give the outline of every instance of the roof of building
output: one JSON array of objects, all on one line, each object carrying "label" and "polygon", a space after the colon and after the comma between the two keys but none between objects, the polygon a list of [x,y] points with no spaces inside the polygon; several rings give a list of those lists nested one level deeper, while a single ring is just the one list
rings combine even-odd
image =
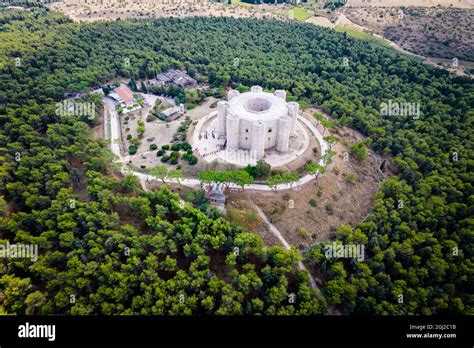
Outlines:
[{"label": "roof of building", "polygon": [[237,115],[241,118],[252,121],[262,120],[260,121],[277,119],[288,114],[288,105],[285,100],[271,93],[265,92],[255,92],[251,91],[249,92],[241,93],[234,97],[228,102],[229,106],[229,112],[234,115]]},{"label": "roof of building", "polygon": [[197,82],[194,79],[186,75],[182,75],[180,76],[176,76],[173,81],[174,83],[178,85],[183,85],[194,84]]},{"label": "roof of building", "polygon": [[117,88],[116,87],[115,92],[126,105],[131,104],[133,101],[133,93],[131,89],[129,87],[125,86],[121,86]]},{"label": "roof of building", "polygon": [[159,113],[163,115],[163,116],[168,117],[174,116],[175,114],[180,113],[181,109],[178,107],[171,107],[169,108],[164,110]]},{"label": "roof of building", "polygon": [[207,192],[205,193],[208,198],[209,196],[210,202],[213,205],[217,205],[223,207],[225,204],[226,200],[226,196],[219,190],[213,189],[209,192]]},{"label": "roof of building", "polygon": [[197,83],[197,81],[188,75],[187,74],[186,72],[175,69],[171,69],[163,73],[158,74],[156,78],[156,81],[160,83],[172,83],[183,86],[193,84],[193,85]]}]

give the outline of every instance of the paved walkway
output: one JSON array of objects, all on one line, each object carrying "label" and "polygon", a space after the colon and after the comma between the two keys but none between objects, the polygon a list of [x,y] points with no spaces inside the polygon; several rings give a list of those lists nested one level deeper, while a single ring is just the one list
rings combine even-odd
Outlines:
[{"label": "paved walkway", "polygon": [[[106,97],[105,104],[107,109],[105,113],[106,118],[110,118],[111,133],[111,149],[114,154],[118,156],[119,161],[122,165],[121,170],[122,174],[134,174],[139,180],[142,187],[147,191],[146,183],[157,179],[151,175],[131,170],[127,164],[131,156],[123,156],[119,145],[120,140],[119,127],[119,116],[115,109],[114,103]],[[285,249],[289,250],[291,247],[279,230],[272,224],[261,208],[252,201],[254,207],[263,220],[268,226],[271,233],[278,239]],[[308,120],[300,116],[299,120],[303,122],[317,137],[321,145],[321,153],[324,154],[328,148],[326,143],[322,138],[322,136]],[[281,184],[276,186],[273,190],[283,190],[293,188],[305,184],[315,177],[312,175],[306,175],[294,184]],[[185,178],[180,180],[174,179],[164,179],[165,182],[179,183],[183,185],[196,188],[202,185],[198,179]],[[298,262],[298,269],[307,271],[311,288],[316,289],[320,294],[321,292],[315,280],[302,262]],[[264,184],[253,184],[245,186],[247,189],[254,190],[269,191],[273,189]],[[231,184],[228,188],[242,188],[234,184]],[[108,122],[104,122],[104,127],[107,127]],[[321,159],[320,164],[323,165],[323,160]]]},{"label": "paved walkway", "polygon": [[[114,102],[110,98],[105,98],[105,106],[108,110],[108,115],[110,116],[111,138],[111,150],[118,158],[118,162],[122,163],[121,174],[135,174],[139,179],[147,182],[157,180],[154,176],[136,171],[131,170],[127,164],[130,159],[130,155],[123,155],[120,146],[121,139],[120,130],[119,116],[115,108]],[[287,184],[280,184],[271,188],[265,184],[256,184],[246,185],[245,189],[261,191],[277,191],[291,189],[305,184],[314,179],[314,175],[307,174],[295,182]],[[323,156],[328,149],[328,145],[323,139],[323,137],[312,123],[304,117],[300,116],[297,118],[307,126],[320,143],[321,149],[321,159],[319,163],[320,165],[324,165]],[[179,183],[187,187],[197,188],[202,186],[200,180],[191,178],[177,179],[171,179],[165,178],[164,181],[170,183]],[[229,188],[241,189],[241,187],[235,184],[229,184]],[[107,127],[108,122],[104,122],[104,127]]]}]

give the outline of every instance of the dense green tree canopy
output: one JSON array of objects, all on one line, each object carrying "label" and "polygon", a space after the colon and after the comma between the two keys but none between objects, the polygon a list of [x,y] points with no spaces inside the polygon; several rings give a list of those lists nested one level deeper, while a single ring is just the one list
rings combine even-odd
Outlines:
[{"label": "dense green tree canopy", "polygon": [[[175,195],[166,189],[144,194],[130,177],[119,182],[111,177],[111,160],[105,144],[90,141],[87,120],[69,115],[57,115],[55,104],[64,101],[65,92],[84,92],[118,76],[144,78],[173,67],[183,67],[202,73],[216,87],[259,84],[268,89],[287,89],[294,97],[320,106],[344,124],[352,124],[371,138],[373,150],[393,154],[400,174],[384,182],[378,194],[372,215],[355,229],[340,228],[337,239],[345,243],[366,243],[366,261],[324,259],[318,244],[306,256],[325,276],[324,294],[329,302],[345,310],[365,313],[424,314],[447,312],[473,313],[473,247],[472,132],[474,93],[471,81],[335,32],[306,24],[224,18],[202,18],[118,21],[81,24],[38,8],[31,11],[4,11],[0,13],[0,220],[0,239],[14,243],[32,243],[40,246],[39,261],[1,259],[0,313],[142,314],[243,313],[288,314],[314,314],[323,312],[325,303],[309,290],[306,278],[297,274],[294,254],[277,247],[266,249],[258,237],[245,232],[221,219],[213,219],[186,204],[183,208]],[[389,101],[420,103],[421,117],[381,116],[380,105]],[[287,303],[290,293],[296,294],[296,304]],[[401,291],[405,299],[402,306],[397,301]],[[341,64],[345,56],[349,65]]]}]

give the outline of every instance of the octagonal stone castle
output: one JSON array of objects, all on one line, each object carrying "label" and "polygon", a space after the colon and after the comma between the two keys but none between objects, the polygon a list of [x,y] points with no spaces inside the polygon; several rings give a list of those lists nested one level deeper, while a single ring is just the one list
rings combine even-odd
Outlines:
[{"label": "octagonal stone castle", "polygon": [[241,93],[234,90],[228,91],[228,101],[219,101],[217,108],[217,131],[220,136],[225,136],[227,150],[235,150],[242,149],[251,151],[256,159],[263,159],[266,150],[274,147],[278,152],[287,152],[289,147],[289,137],[295,134],[295,130],[299,107],[297,102],[286,102],[286,92],[282,90],[277,90],[273,93],[264,92],[260,86],[253,86],[249,92]]}]

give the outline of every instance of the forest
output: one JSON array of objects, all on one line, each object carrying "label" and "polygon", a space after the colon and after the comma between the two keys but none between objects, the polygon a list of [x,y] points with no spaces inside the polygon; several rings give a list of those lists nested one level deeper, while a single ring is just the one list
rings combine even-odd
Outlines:
[{"label": "forest", "polygon": [[[86,23],[75,23],[60,14],[41,9],[0,11],[0,241],[14,243],[39,245],[40,254],[37,263],[24,259],[0,259],[0,314],[323,314],[331,307],[343,313],[406,314],[474,313],[473,217],[473,119],[474,92],[472,80],[461,77],[333,31],[307,24],[251,19],[215,18],[157,19]],[[343,124],[357,128],[369,138],[372,150],[393,155],[399,174],[382,183],[370,217],[354,229],[341,225],[334,238],[339,242],[366,244],[366,261],[325,259],[321,244],[315,244],[304,258],[321,283],[322,296],[308,286],[308,274],[297,270],[298,251],[265,246],[258,236],[191,205],[181,205],[177,195],[166,188],[144,193],[133,176],[118,177],[105,141],[91,141],[88,120],[55,113],[55,103],[63,101],[66,92],[85,92],[117,77],[146,78],[171,68],[184,68],[201,73],[215,88],[260,85],[268,89],[286,89],[299,100],[322,108]],[[420,103],[421,117],[380,116],[380,104],[389,101]]]}]

